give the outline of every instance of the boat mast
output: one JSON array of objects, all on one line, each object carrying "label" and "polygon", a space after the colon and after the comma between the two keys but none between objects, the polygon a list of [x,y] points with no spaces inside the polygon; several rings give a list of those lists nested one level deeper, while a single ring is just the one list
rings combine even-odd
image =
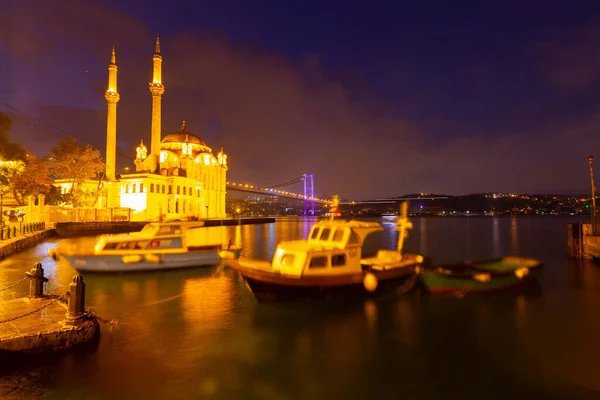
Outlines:
[{"label": "boat mast", "polygon": [[411,229],[412,225],[408,220],[408,201],[404,201],[406,202],[401,203],[399,216],[397,222],[396,230],[400,231],[399,232],[397,248],[397,252],[402,252],[403,247],[403,243],[407,235],[407,229]]},{"label": "boat mast", "polygon": [[332,198],[332,203],[330,209],[330,222],[333,222],[335,214],[338,212],[339,201],[339,197],[338,195],[334,195]]}]

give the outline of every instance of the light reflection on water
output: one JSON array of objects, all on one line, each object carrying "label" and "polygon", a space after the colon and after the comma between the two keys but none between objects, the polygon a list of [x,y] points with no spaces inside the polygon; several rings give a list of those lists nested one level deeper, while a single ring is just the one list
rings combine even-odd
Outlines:
[{"label": "light reflection on water", "polygon": [[[566,261],[566,223],[573,220],[558,218],[415,218],[406,250],[424,253],[440,263],[511,254],[538,257],[547,263],[539,287],[529,291],[485,296],[431,296],[417,291],[394,299],[371,300],[363,303],[257,304],[241,279],[229,270],[218,271],[215,267],[126,275],[84,275],[88,306],[105,318],[118,318],[121,324],[112,333],[103,325],[100,346],[79,358],[71,356],[6,372],[0,377],[1,399],[54,398],[127,398],[162,399],[213,398],[256,399],[398,398],[424,399],[450,395],[462,398],[513,398],[515,393],[524,398],[597,398],[600,358],[599,350],[600,274],[597,266]],[[46,253],[59,242],[83,246],[93,244],[95,238],[74,238],[50,241],[0,262],[0,289],[19,279],[36,262],[41,262],[50,279],[50,292],[64,292],[76,271],[63,262],[55,263]],[[241,231],[245,255],[270,259],[278,241],[306,238],[313,220],[287,219],[274,224],[225,227],[226,241]],[[381,247],[394,248],[398,237],[392,225],[384,224],[384,229],[368,244],[372,250]],[[0,299],[23,296],[28,290],[25,285],[1,294]]]}]

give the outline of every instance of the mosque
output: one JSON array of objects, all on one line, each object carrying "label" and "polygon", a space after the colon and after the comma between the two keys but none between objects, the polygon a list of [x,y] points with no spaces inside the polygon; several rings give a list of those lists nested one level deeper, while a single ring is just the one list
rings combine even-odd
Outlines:
[{"label": "mosque", "polygon": [[152,96],[151,139],[149,152],[142,140],[136,150],[135,171],[116,174],[116,128],[117,104],[120,98],[117,88],[117,72],[116,55],[114,46],[108,70],[108,85],[105,95],[108,104],[106,142],[106,181],[103,185],[104,196],[99,199],[99,207],[108,209],[125,208],[131,209],[130,220],[157,220],[161,218],[181,218],[193,216],[201,218],[225,218],[227,156],[222,150],[215,156],[212,149],[200,138],[187,130],[184,121],[180,130],[161,136],[161,102],[165,87],[162,81],[162,59],[158,35],[153,60],[153,73],[149,88]]}]

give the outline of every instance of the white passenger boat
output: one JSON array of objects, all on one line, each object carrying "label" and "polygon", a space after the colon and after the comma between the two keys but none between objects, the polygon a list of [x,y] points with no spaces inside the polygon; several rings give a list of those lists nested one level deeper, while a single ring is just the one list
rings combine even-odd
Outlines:
[{"label": "white passenger boat", "polygon": [[363,258],[362,249],[366,236],[374,232],[383,230],[381,223],[371,222],[337,220],[333,218],[337,210],[337,197],[335,197],[330,219],[316,222],[312,227],[306,240],[285,241],[278,244],[271,261],[243,257],[229,260],[225,263],[240,274],[258,301],[283,301],[326,300],[342,296],[358,298],[374,296],[386,292],[407,290],[415,283],[420,267],[425,261],[424,256],[402,252],[407,231],[412,226],[407,217],[407,204],[403,204],[402,215],[397,224],[399,232],[398,244],[395,250],[382,249],[373,257]]},{"label": "white passenger boat", "polygon": [[93,249],[88,250],[75,247],[58,247],[50,250],[49,255],[56,259],[62,258],[68,261],[73,268],[80,272],[97,272],[102,273],[162,270],[204,266],[216,266],[225,257],[238,257],[241,250],[237,234],[235,242],[230,241],[226,244],[222,244],[222,239],[210,234],[202,221],[192,222],[155,222],[149,223],[140,231],[126,234],[108,235],[103,235],[99,237]]}]

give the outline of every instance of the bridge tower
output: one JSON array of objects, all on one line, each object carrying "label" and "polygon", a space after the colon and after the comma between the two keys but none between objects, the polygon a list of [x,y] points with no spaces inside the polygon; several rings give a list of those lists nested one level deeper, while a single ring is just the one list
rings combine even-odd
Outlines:
[{"label": "bridge tower", "polygon": [[307,214],[307,203],[310,202],[311,206],[311,216],[315,216],[314,209],[314,179],[313,174],[304,174],[303,177],[304,186],[303,215],[306,216]]}]

